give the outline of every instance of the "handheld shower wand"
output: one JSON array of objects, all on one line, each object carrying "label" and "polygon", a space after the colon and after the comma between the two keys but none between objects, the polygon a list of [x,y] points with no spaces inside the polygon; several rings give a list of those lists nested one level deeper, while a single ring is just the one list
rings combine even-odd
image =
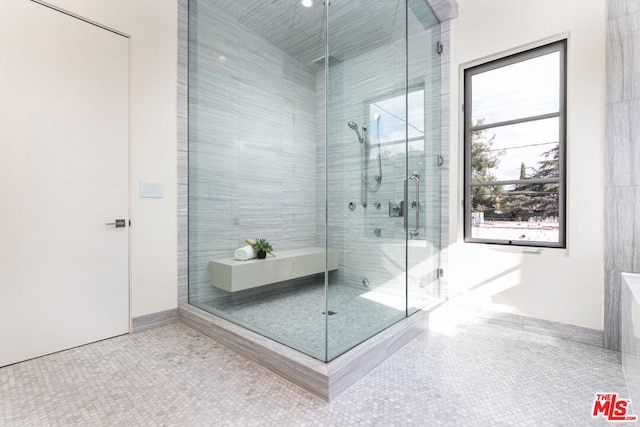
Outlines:
[{"label": "handheld shower wand", "polygon": [[367,127],[362,126],[362,134],[360,133],[358,124],[354,121],[349,121],[347,124],[349,128],[353,130],[356,134],[360,143],[361,182],[361,202],[363,207],[367,207],[367,199],[366,194],[367,190],[374,192],[379,189],[382,179],[381,156],[380,152],[379,121],[380,117],[378,113],[374,116],[378,129],[378,175],[375,176],[375,184],[371,186],[367,184],[367,161],[369,154],[369,149]]},{"label": "handheld shower wand", "polygon": [[[364,141],[358,129],[358,126],[356,122],[352,121],[348,122],[348,127],[352,129],[352,130],[356,132],[358,139],[361,144],[365,142]],[[364,126],[363,128],[363,132],[366,132],[366,128]]]}]

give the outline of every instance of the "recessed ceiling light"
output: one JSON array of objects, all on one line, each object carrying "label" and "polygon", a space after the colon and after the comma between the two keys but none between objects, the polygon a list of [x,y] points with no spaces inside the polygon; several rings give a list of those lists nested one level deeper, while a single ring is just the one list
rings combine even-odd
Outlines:
[{"label": "recessed ceiling light", "polygon": [[301,4],[305,7],[311,7],[313,4],[313,0],[301,0]]}]

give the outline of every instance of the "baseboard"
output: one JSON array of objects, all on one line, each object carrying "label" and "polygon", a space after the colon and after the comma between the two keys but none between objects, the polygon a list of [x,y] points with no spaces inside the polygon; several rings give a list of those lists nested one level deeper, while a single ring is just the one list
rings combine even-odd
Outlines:
[{"label": "baseboard", "polygon": [[603,348],[604,346],[604,331],[598,330],[552,321],[534,318],[516,314],[500,312],[488,309],[482,309],[465,306],[464,309],[467,314],[479,320],[506,327],[532,332],[539,334],[568,340]]},{"label": "baseboard", "polygon": [[178,310],[177,308],[158,312],[133,318],[132,321],[132,333],[140,332],[145,330],[162,326],[173,323],[178,321]]}]

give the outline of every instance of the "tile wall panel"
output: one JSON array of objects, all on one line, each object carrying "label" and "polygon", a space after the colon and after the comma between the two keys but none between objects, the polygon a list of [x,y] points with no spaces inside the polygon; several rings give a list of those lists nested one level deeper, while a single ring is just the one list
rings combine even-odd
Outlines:
[{"label": "tile wall panel", "polygon": [[[328,178],[328,192],[329,246],[343,249],[340,260],[341,265],[334,282],[362,288],[364,293],[369,290],[386,288],[390,292],[403,293],[405,262],[403,217],[389,217],[389,202],[402,200],[405,174],[405,158],[382,156],[382,182],[378,190],[366,192],[367,207],[363,207],[361,191],[361,148],[356,135],[346,124],[351,121],[369,127],[370,153],[367,169],[369,185],[374,183],[373,177],[378,173],[376,131],[369,123],[368,105],[373,102],[402,95],[405,88],[405,41],[401,39],[386,46],[366,52],[351,58],[343,58],[342,62],[331,67],[329,75]],[[409,157],[409,172],[420,172],[421,190],[420,233],[411,244],[420,248],[417,262],[431,264],[430,257],[436,257],[440,241],[441,168],[437,167],[437,156],[442,153],[440,142],[440,58],[433,59],[435,44],[441,35],[437,28],[418,31],[409,38],[409,85],[425,87],[425,106],[427,131],[424,138],[425,158]],[[416,284],[429,282],[433,272],[431,267],[427,271],[420,271],[410,277]],[[410,224],[414,225],[415,209],[409,209]],[[366,278],[369,282],[369,288],[363,288],[362,281]],[[349,209],[349,202],[357,206],[353,211]],[[324,101],[322,97],[318,97],[319,103]],[[380,203],[380,208],[375,207],[376,202]],[[324,104],[318,104],[319,111]]]},{"label": "tile wall panel", "polygon": [[205,300],[215,297],[217,292],[210,284],[209,260],[230,257],[235,249],[244,245],[244,238],[265,237],[272,242],[275,252],[317,245],[316,232],[316,109],[315,66],[306,67],[208,2],[192,1],[189,33],[192,41],[189,52],[189,176],[190,297],[195,300]]},{"label": "tile wall panel", "polygon": [[177,60],[178,64],[177,99],[177,139],[178,163],[177,167],[178,189],[178,210],[177,214],[178,224],[178,306],[188,303],[188,83],[188,72],[187,68],[188,62],[188,0],[178,0],[178,51]]}]

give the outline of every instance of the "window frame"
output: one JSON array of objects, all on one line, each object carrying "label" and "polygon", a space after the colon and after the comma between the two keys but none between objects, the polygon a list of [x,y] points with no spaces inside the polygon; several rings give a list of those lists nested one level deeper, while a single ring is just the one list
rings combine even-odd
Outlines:
[{"label": "window frame", "polygon": [[[463,200],[464,214],[464,241],[470,243],[494,244],[498,245],[549,248],[566,248],[566,157],[567,145],[566,130],[567,110],[566,106],[567,94],[567,39],[557,41],[473,66],[463,70],[463,109],[464,188],[464,196]],[[559,153],[559,178],[539,178],[535,180],[501,180],[482,183],[472,183],[471,156],[472,140],[474,131],[524,123],[528,123],[549,118],[559,118]],[[559,112],[553,113],[523,117],[472,127],[472,76],[545,55],[559,51],[560,82],[559,89]],[[547,183],[557,183],[559,187],[558,208],[559,236],[557,242],[534,241],[479,238],[471,236],[472,218],[471,188],[477,186],[490,186]]]}]

